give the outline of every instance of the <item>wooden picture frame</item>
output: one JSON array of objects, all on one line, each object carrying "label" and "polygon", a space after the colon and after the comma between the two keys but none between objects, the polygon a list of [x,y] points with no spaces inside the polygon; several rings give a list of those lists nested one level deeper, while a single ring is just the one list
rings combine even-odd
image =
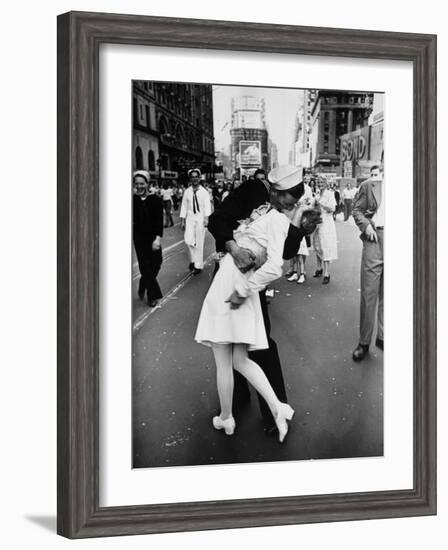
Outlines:
[{"label": "wooden picture frame", "polygon": [[[58,16],[58,515],[57,532],[66,537],[75,538],[262,526],[427,515],[436,514],[436,73],[436,36],[429,35],[232,22],[109,14],[71,12]],[[99,144],[99,46],[105,43],[197,48],[411,61],[413,65],[414,131],[414,257],[420,260],[414,263],[414,419],[414,484],[412,489],[404,490],[223,501],[111,507],[99,507]]]}]

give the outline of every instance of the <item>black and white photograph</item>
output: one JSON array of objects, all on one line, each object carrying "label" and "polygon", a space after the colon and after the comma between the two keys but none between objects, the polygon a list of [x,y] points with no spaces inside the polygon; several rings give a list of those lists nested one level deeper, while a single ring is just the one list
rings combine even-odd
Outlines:
[{"label": "black and white photograph", "polygon": [[143,80],[132,82],[132,154],[129,192],[132,197],[132,431],[132,468],[146,468],[375,457],[383,456],[383,272],[385,160],[384,156],[385,94],[380,91],[277,88]]}]

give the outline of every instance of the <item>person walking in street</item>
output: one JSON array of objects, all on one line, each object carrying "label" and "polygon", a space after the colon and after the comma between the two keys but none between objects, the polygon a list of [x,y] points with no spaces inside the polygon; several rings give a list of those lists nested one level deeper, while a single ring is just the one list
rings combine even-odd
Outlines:
[{"label": "person walking in street", "polygon": [[178,210],[179,206],[178,188],[178,184],[176,183],[172,184],[172,194],[173,210],[176,211]]},{"label": "person walking in street", "polygon": [[184,193],[184,189],[183,185],[179,184],[178,183],[177,189],[176,187],[175,193],[177,200],[177,205],[178,205],[176,209],[177,210],[182,202],[183,195]]},{"label": "person walking in street", "polygon": [[223,183],[221,182],[217,182],[217,183],[213,189],[213,207],[215,211],[220,205],[223,199],[224,189]]},{"label": "person walking in street", "polygon": [[[234,434],[235,422],[232,412],[232,405],[234,384],[233,368],[244,376],[264,399],[274,419],[279,435],[279,441],[283,442],[288,430],[288,421],[292,419],[294,412],[291,406],[280,399],[260,366],[247,355],[249,351],[269,349],[259,292],[264,290],[268,284],[282,276],[283,252],[291,221],[283,212],[293,210],[303,191],[296,170],[284,172],[280,170],[270,173],[272,184],[269,191],[269,204],[265,204],[254,210],[249,218],[243,222],[235,232],[233,238],[237,246],[250,252],[255,265],[243,274],[238,268],[231,254],[224,255],[202,307],[195,337],[195,341],[212,347],[217,369],[217,384],[221,410],[220,415],[213,418],[213,426],[217,429],[224,429],[227,435]],[[296,227],[300,225],[302,210],[297,208],[292,221]]]},{"label": "person walking in street", "polygon": [[319,181],[320,194],[317,203],[321,210],[322,222],[317,228],[313,236],[313,246],[316,252],[317,266],[314,277],[319,277],[323,276],[322,284],[328,284],[330,280],[329,266],[330,262],[337,259],[337,240],[335,222],[333,218],[333,213],[336,207],[336,203],[333,192],[329,187],[325,179],[321,178]]},{"label": "person walking in street", "polygon": [[[298,252],[290,261],[290,267],[284,276],[291,282],[296,282],[299,284],[303,284],[306,279],[306,272],[305,270],[306,258],[309,254],[308,248],[312,245],[308,234],[306,236],[302,238]],[[304,193],[297,204],[311,208],[314,203],[314,197],[310,186],[306,183],[304,183]]]},{"label": "person walking in street", "polygon": [[334,212],[333,213],[333,219],[336,220],[336,217],[340,211],[341,207],[341,197],[338,185],[336,183],[333,187],[334,195],[336,203],[336,207]]},{"label": "person walking in street", "polygon": [[138,291],[140,299],[144,300],[146,295],[148,306],[155,307],[162,296],[161,290],[156,278],[162,264],[162,256],[161,239],[163,235],[163,207],[161,199],[154,193],[148,191],[149,175],[146,171],[140,170],[133,173],[133,240],[141,276]]},{"label": "person walking in street", "polygon": [[190,169],[188,174],[190,185],[185,191],[183,195],[180,214],[181,224],[181,228],[185,231],[184,235],[184,239],[188,249],[190,258],[189,269],[196,275],[201,273],[204,264],[203,259],[205,235],[209,217],[211,212],[211,203],[209,193],[200,183],[201,173],[199,169]]},{"label": "person walking in street", "polygon": [[163,205],[165,214],[165,221],[164,228],[175,226],[174,225],[172,214],[173,204],[173,189],[171,185],[167,183],[164,183],[161,192],[161,196],[163,201]]},{"label": "person walking in street", "polygon": [[352,183],[348,183],[342,192],[342,198],[344,206],[344,221],[347,221],[352,214],[352,210],[353,200],[354,196],[356,195],[357,189],[350,184]]},{"label": "person walking in street", "polygon": [[376,316],[377,324],[376,346],[382,350],[384,346],[383,327],[383,290],[384,258],[383,254],[385,214],[384,203],[384,180],[379,166],[372,166],[369,179],[365,180],[360,186],[356,196],[353,211],[353,216],[356,223],[361,232],[360,236],[363,242],[363,249],[361,261],[361,291],[360,314],[360,332],[359,343],[353,353],[353,360],[362,361],[368,353],[373,334]]},{"label": "person walking in street", "polygon": [[232,182],[226,182],[224,186],[224,190],[221,199],[221,203],[223,202],[230,193],[232,190]]},{"label": "person walking in street", "polygon": [[[238,227],[239,221],[249,217],[252,211],[269,201],[271,182],[265,179],[262,175],[252,182],[246,181],[234,189],[211,216],[209,222],[209,229],[216,241],[216,249],[218,254],[223,255],[228,252],[240,272],[244,273],[253,268],[254,264],[254,255],[251,250],[239,245],[234,239],[233,231]],[[268,379],[275,393],[281,402],[287,402],[286,390],[277,345],[270,334],[271,327],[265,290],[261,290],[259,294],[264,326],[268,343],[268,349],[249,351],[249,357],[259,365]],[[310,223],[305,227],[303,217],[299,228],[290,223],[283,251],[283,258],[288,260],[296,255],[303,237],[313,231],[317,225]],[[240,406],[247,402],[250,398],[249,388],[245,379],[235,371],[234,404]],[[276,424],[271,412],[264,399],[258,393],[260,408],[266,434],[269,435],[276,432]],[[296,185],[300,185],[303,178],[301,167],[283,167],[281,172],[271,173],[270,177],[275,181],[285,178],[287,174]]]}]

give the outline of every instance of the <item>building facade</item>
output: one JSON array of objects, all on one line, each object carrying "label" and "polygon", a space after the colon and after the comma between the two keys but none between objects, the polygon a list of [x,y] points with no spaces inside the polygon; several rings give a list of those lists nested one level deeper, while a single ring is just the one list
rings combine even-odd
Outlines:
[{"label": "building facade", "polygon": [[372,111],[373,93],[320,90],[316,93],[311,112],[311,121],[312,127],[310,139],[311,159],[311,166],[315,172],[329,175],[340,176],[341,172],[340,160],[341,150],[341,136],[364,127],[368,125],[369,117]]},{"label": "building facade", "polygon": [[340,159],[341,175],[345,178],[353,178],[358,182],[369,177],[370,169],[373,165],[384,165],[384,142],[383,138],[384,112],[384,94],[375,93],[373,100],[372,111],[369,117],[368,125],[341,136],[341,155]]},{"label": "building facade", "polygon": [[230,136],[231,134],[231,157],[233,172],[239,178],[243,175],[247,176],[253,174],[257,168],[263,168],[266,172],[269,171],[271,164],[270,159],[269,140],[265,116],[265,99],[248,96],[232,98],[231,109],[232,114]]},{"label": "building facade", "polygon": [[269,155],[269,159],[270,163],[269,166],[269,170],[273,170],[273,169],[278,167],[279,163],[278,158],[278,148],[276,144],[270,139],[268,138]]},{"label": "building facade", "polygon": [[312,89],[301,90],[301,104],[298,110],[296,117],[293,139],[292,153],[290,162],[295,165],[299,165],[308,168],[311,166],[311,146],[310,148],[312,129],[311,116],[312,108],[314,104],[317,93],[317,91]]},{"label": "building facade", "polygon": [[230,156],[225,150],[221,150],[216,152],[216,157],[217,171],[216,178],[217,180],[226,179],[231,179],[232,175],[232,164]]},{"label": "building facade", "polygon": [[149,81],[133,81],[133,168],[149,170],[152,179],[161,181],[168,180],[177,180],[183,182],[187,179],[186,172],[193,167],[199,167],[204,174],[213,174],[215,165],[213,122],[212,85],[166,83]]}]

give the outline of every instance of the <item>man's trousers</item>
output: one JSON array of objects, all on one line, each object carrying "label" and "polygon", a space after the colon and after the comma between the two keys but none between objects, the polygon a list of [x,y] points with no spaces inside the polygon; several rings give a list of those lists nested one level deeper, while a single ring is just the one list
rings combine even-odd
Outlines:
[{"label": "man's trousers", "polygon": [[378,242],[364,240],[361,264],[361,293],[360,316],[360,339],[359,343],[363,345],[370,345],[375,325],[375,318],[377,318],[377,333],[376,337],[383,340],[383,280],[384,272],[383,241],[384,233],[382,229],[377,229]]}]

